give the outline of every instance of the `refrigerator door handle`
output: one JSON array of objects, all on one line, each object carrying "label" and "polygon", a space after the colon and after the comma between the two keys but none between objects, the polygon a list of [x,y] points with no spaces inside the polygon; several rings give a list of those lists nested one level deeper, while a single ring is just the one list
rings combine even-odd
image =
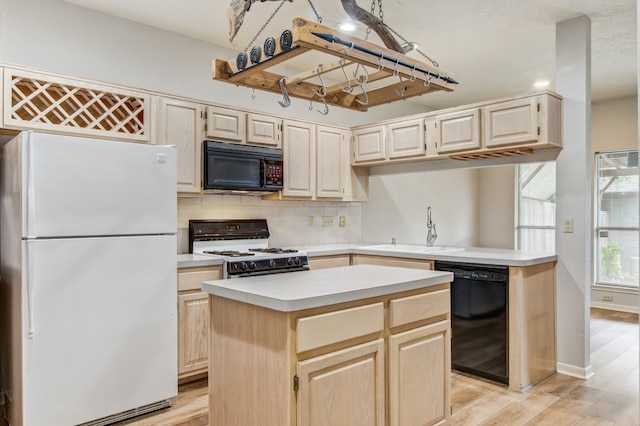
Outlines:
[{"label": "refrigerator door handle", "polygon": [[33,340],[34,334],[34,317],[33,288],[34,270],[32,265],[35,265],[34,256],[35,258],[34,246],[27,241],[26,246],[25,267],[26,275],[25,279],[26,285],[27,307],[28,321],[28,338]]}]

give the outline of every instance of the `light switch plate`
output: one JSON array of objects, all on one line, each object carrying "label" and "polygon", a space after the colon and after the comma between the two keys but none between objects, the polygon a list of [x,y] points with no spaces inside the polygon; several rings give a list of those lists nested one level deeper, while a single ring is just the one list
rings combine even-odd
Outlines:
[{"label": "light switch plate", "polygon": [[572,233],[574,232],[573,228],[573,224],[574,220],[572,217],[566,217],[564,218],[563,219],[563,233]]}]

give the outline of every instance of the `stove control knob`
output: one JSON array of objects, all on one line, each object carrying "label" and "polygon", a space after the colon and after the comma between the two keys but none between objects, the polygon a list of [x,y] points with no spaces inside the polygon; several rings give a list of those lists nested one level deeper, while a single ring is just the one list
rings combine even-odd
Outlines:
[{"label": "stove control knob", "polygon": [[242,270],[246,270],[247,268],[247,263],[245,262],[241,262],[240,265],[240,269]]},{"label": "stove control knob", "polygon": [[291,266],[291,264],[292,266],[294,262],[292,258],[288,258],[287,261],[287,265]]},{"label": "stove control knob", "polygon": [[276,263],[274,259],[271,259],[269,262],[269,266],[270,268],[274,268],[276,267]]},{"label": "stove control knob", "polygon": [[300,265],[301,261],[300,258],[296,257],[294,261],[296,265]]},{"label": "stove control knob", "polygon": [[256,263],[252,261],[251,261],[248,266],[249,266],[249,269],[255,269],[256,267]]}]

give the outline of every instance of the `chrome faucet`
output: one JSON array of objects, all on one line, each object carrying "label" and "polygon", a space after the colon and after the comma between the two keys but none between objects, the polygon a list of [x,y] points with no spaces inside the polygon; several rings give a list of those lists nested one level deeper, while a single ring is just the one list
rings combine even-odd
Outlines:
[{"label": "chrome faucet", "polygon": [[435,241],[437,238],[436,225],[432,222],[431,213],[431,207],[429,206],[427,210],[427,226],[428,230],[427,235],[427,241],[426,239],[427,246],[433,246]]}]

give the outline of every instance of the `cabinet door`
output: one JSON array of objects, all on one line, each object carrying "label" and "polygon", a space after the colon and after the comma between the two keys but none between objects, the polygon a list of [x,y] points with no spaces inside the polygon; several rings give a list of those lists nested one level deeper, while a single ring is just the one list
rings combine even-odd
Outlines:
[{"label": "cabinet door", "polygon": [[538,105],[537,98],[529,98],[500,103],[484,107],[485,146],[488,148],[506,145],[536,142],[538,141]]},{"label": "cabinet door", "polygon": [[249,144],[269,146],[272,147],[281,147],[281,140],[282,120],[279,118],[263,115],[255,114],[247,114],[247,141]]},{"label": "cabinet door", "polygon": [[425,142],[424,119],[417,119],[404,122],[387,125],[389,141],[389,158],[400,158],[416,156],[421,156],[425,154]]},{"label": "cabinet door", "polygon": [[206,106],[207,115],[206,136],[210,138],[218,138],[231,141],[246,142],[246,120],[245,113],[236,110],[225,108],[210,106]]},{"label": "cabinet door", "polygon": [[475,109],[460,111],[436,116],[435,120],[436,140],[436,146],[438,154],[443,153],[465,150],[471,150],[481,148],[480,117],[480,108]]},{"label": "cabinet door", "polygon": [[383,160],[386,158],[385,135],[385,131],[384,126],[380,125],[381,126],[375,126],[353,130],[353,160],[355,163],[360,162],[376,160]]},{"label": "cabinet door", "polygon": [[384,339],[378,340],[296,363],[299,382],[297,402],[297,426],[349,425],[354,426],[383,426],[385,417],[384,348]]},{"label": "cabinet door", "polygon": [[316,162],[315,155],[315,126],[307,123],[290,121],[286,121],[284,125],[283,148],[284,172],[284,187],[282,192],[284,196],[289,196],[312,197],[315,191]]},{"label": "cabinet door", "polygon": [[323,126],[317,127],[316,152],[316,197],[320,198],[324,197],[341,198],[344,192],[343,189],[342,164],[349,161],[341,157],[343,144],[348,143],[346,139],[345,132],[339,129]]},{"label": "cabinet door", "polygon": [[208,293],[204,292],[196,292],[198,293],[178,294],[178,373],[180,378],[190,375],[206,372],[208,366],[209,352],[209,318]]},{"label": "cabinet door", "polygon": [[202,106],[196,103],[167,98],[161,98],[159,104],[159,118],[157,128],[157,144],[176,144],[177,160],[177,189],[179,193],[188,194],[201,194],[201,179],[202,131],[203,127],[201,118]]},{"label": "cabinet door", "polygon": [[389,336],[389,414],[391,426],[417,426],[439,424],[446,424],[450,417],[450,345],[450,332],[449,321],[443,321]]}]

